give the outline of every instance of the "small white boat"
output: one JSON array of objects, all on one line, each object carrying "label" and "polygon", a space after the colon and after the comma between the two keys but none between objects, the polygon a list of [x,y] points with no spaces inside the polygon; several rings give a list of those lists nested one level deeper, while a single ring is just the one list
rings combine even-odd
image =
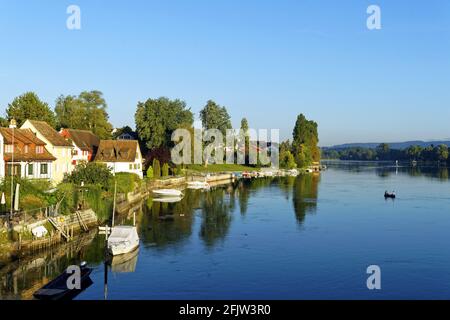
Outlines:
[{"label": "small white boat", "polygon": [[188,189],[200,190],[201,189],[210,189],[210,187],[209,183],[200,181],[191,181],[193,182],[188,182],[187,185]]},{"label": "small white boat", "polygon": [[299,173],[297,169],[290,169],[292,170],[288,170],[287,173],[289,176],[294,176],[294,177],[299,175]]},{"label": "small white boat", "polygon": [[137,232],[137,228],[133,226],[117,226],[112,228],[111,234],[108,239],[107,243],[107,247],[110,254],[114,256],[129,253],[135,250],[139,245],[139,237]]},{"label": "small white boat", "polygon": [[180,191],[175,189],[162,189],[158,190],[154,190],[153,193],[154,195],[164,197],[182,197],[183,195],[184,194]]}]

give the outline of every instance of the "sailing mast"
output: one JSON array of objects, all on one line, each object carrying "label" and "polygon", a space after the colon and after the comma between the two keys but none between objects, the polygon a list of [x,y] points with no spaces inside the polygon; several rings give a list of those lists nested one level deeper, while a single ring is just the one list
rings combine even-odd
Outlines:
[{"label": "sailing mast", "polygon": [[112,227],[114,227],[115,221],[116,202],[117,185],[117,181],[115,179],[114,195],[113,204],[113,208],[112,223]]}]

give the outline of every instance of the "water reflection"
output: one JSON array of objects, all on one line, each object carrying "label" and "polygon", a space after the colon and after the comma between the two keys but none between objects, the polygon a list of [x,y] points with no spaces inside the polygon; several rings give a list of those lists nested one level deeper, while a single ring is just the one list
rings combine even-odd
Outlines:
[{"label": "water reflection", "polygon": [[445,166],[433,165],[418,165],[414,166],[407,162],[402,164],[401,161],[397,167],[396,162],[372,162],[368,161],[364,162],[358,161],[324,161],[325,164],[331,168],[335,168],[342,169],[349,173],[359,173],[373,170],[376,175],[381,178],[388,178],[394,175],[406,175],[412,177],[420,177],[435,178],[444,181],[449,181],[449,168]]},{"label": "water reflection", "polygon": [[318,187],[320,182],[320,175],[314,174],[312,175],[306,175],[297,177],[294,182],[293,187],[293,203],[296,217],[299,224],[303,224],[305,220],[306,215],[315,213],[317,208],[318,191]]},{"label": "water reflection", "polygon": [[132,252],[117,256],[110,257],[109,261],[108,262],[111,267],[111,271],[115,273],[131,273],[135,272],[138,259],[139,249],[139,248]]},{"label": "water reflection", "polygon": [[[180,248],[185,245],[194,237],[198,237],[206,248],[213,248],[225,241],[233,223],[233,219],[237,213],[243,216],[248,214],[250,198],[266,188],[275,188],[286,199],[292,199],[295,213],[298,223],[303,223],[307,214],[316,212],[320,176],[316,175],[305,176],[280,178],[269,178],[249,180],[241,180],[214,187],[206,193],[201,190],[186,190],[184,198],[173,202],[155,201],[150,198],[130,209],[127,214],[116,216],[116,224],[132,224],[135,218],[141,238],[141,250],[156,250],[162,252],[167,249]],[[33,293],[65,270],[70,264],[77,264],[82,261],[86,261],[93,267],[105,264],[104,235],[98,235],[94,232],[80,237],[77,241],[67,244],[63,244],[53,249],[36,253],[28,258],[9,263],[0,270],[0,299],[31,299]],[[137,271],[139,260],[139,250],[128,257],[121,257],[112,261],[106,261],[105,270],[131,273]],[[107,287],[105,283],[105,295],[107,295]]]},{"label": "water reflection", "polygon": [[80,261],[87,260],[92,265],[99,261],[102,261],[102,257],[98,255],[96,248],[98,242],[95,238],[96,234],[91,232],[76,239],[76,241],[66,244],[62,244],[57,247],[47,250],[37,252],[25,258],[10,262],[3,266],[0,270],[0,299],[33,299],[33,293],[60,274],[70,265],[79,264]]},{"label": "water reflection", "polygon": [[[226,192],[225,189],[219,188],[206,193],[202,203],[202,221],[200,231],[200,237],[208,247],[212,247],[219,241],[224,239],[228,232],[231,224],[232,216],[231,214],[235,206],[234,197],[225,196]],[[233,190],[230,194],[234,194]]]}]

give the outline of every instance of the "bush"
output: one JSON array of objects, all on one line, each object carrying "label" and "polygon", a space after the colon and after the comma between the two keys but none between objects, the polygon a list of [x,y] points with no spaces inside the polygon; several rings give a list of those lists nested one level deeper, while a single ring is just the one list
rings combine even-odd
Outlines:
[{"label": "bush", "polygon": [[162,177],[166,177],[169,176],[169,165],[166,163],[164,163],[162,169]]},{"label": "bush", "polygon": [[113,191],[115,180],[117,183],[117,192],[120,193],[128,193],[134,190],[139,187],[140,187],[142,181],[141,180],[138,175],[130,173],[117,173],[110,183],[111,188],[109,189]]},{"label": "bush", "polygon": [[[27,210],[41,208],[53,204],[57,202],[56,196],[54,194],[44,193],[50,189],[51,189],[51,185],[49,181],[43,180],[33,180],[23,179],[16,177],[14,179],[14,192],[15,192],[17,184],[20,184],[19,210]],[[1,206],[0,210],[9,210],[11,203],[11,180],[8,178],[2,180],[0,184],[0,197],[2,192],[4,192],[5,196],[6,203],[5,207]],[[23,202],[28,199],[26,198],[28,195],[32,195],[34,198],[28,198],[29,203]],[[32,207],[32,202],[38,206],[36,207]],[[24,204],[26,207],[25,209]]]},{"label": "bush", "polygon": [[23,196],[21,200],[20,201],[20,206],[22,210],[32,210],[46,207],[47,205],[46,201],[35,195],[31,194],[26,194],[28,195]]},{"label": "bush", "polygon": [[158,159],[154,159],[153,162],[153,173],[155,178],[157,179],[161,177],[161,172],[160,163]]},{"label": "bush", "polygon": [[75,167],[74,171],[69,175],[65,175],[64,182],[68,183],[72,183],[76,185],[81,185],[81,183],[96,185],[101,185],[103,189],[107,190],[109,186],[110,181],[113,176],[111,170],[104,164],[94,163],[81,163]]},{"label": "bush", "polygon": [[154,177],[153,168],[151,165],[147,170],[147,178],[152,179]]},{"label": "bush", "polygon": [[101,224],[109,220],[112,215],[113,203],[113,197],[109,196],[110,195],[105,193],[99,185],[92,185],[87,187],[83,197],[88,207],[92,209],[96,214]]},{"label": "bush", "polygon": [[61,214],[68,214],[72,212],[75,207],[76,209],[76,204],[78,200],[78,194],[79,190],[73,184],[67,183],[62,183],[58,185],[56,194],[56,198],[59,204],[60,201],[59,212]]}]

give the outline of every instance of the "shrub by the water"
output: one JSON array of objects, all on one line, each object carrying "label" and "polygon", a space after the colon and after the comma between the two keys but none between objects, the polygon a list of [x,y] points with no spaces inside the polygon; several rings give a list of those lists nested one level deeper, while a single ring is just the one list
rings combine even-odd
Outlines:
[{"label": "shrub by the water", "polygon": [[65,176],[64,181],[78,185],[81,185],[82,181],[84,184],[101,185],[103,189],[108,189],[110,183],[110,179],[113,177],[111,170],[104,164],[95,163],[91,162],[92,163],[81,163],[75,167],[74,171],[70,174]]},{"label": "shrub by the water", "polygon": [[146,174],[148,179],[152,179],[154,177],[153,168],[151,165],[147,170],[147,174]]},{"label": "shrub by the water", "polygon": [[164,163],[162,169],[162,177],[166,177],[169,176],[169,165],[166,163]]},{"label": "shrub by the water", "polygon": [[[117,173],[115,177],[111,180],[110,186],[114,186],[115,180],[117,183],[117,192],[120,193],[125,193],[125,194],[133,191],[140,187],[142,182],[138,175],[131,173]],[[114,189],[110,187],[110,191]]]},{"label": "shrub by the water", "polygon": [[161,177],[161,170],[160,163],[158,159],[154,159],[153,162],[153,172],[154,178],[158,179],[159,178]]}]

